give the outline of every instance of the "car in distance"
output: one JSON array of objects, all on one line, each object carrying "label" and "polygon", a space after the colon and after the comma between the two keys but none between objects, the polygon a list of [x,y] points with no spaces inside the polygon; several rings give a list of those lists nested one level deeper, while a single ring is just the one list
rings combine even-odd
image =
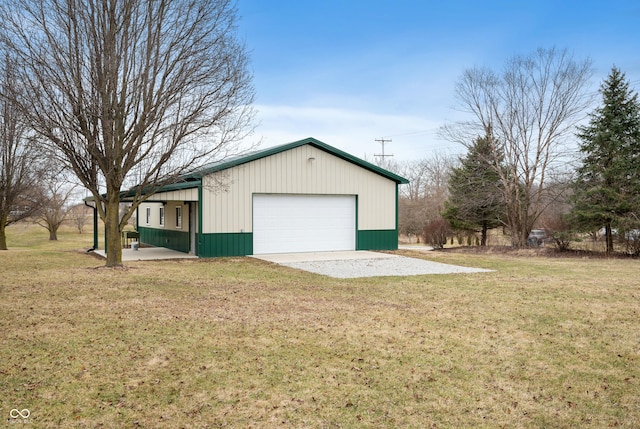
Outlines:
[{"label": "car in distance", "polygon": [[534,247],[538,247],[543,246],[545,242],[548,238],[546,231],[543,229],[533,229],[530,233],[528,237],[528,242],[529,246]]}]

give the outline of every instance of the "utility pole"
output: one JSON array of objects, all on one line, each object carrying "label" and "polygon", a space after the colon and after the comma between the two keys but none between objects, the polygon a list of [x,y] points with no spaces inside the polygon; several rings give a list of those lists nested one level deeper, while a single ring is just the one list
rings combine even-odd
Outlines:
[{"label": "utility pole", "polygon": [[381,154],[374,154],[375,157],[381,157],[382,159],[383,164],[385,160],[385,157],[391,157],[395,155],[391,154],[385,154],[385,143],[393,141],[390,139],[379,138],[381,139],[375,139],[376,142],[380,142],[382,146],[382,150]]}]

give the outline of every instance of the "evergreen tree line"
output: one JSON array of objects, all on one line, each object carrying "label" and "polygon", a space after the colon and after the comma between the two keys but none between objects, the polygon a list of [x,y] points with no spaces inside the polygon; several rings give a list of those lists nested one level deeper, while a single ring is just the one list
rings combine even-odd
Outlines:
[{"label": "evergreen tree line", "polygon": [[[546,207],[565,206],[562,215],[554,222],[541,222],[544,211],[531,213],[525,224],[545,228],[559,247],[565,248],[581,234],[589,233],[594,237],[601,235],[606,243],[606,253],[613,252],[616,237],[625,242],[634,244],[640,241],[640,107],[637,93],[630,88],[630,83],[619,69],[614,68],[600,87],[601,105],[589,114],[588,124],[577,127],[575,134],[579,140],[580,159],[577,168],[569,168],[574,178],[545,188]],[[449,195],[442,214],[454,230],[480,233],[480,244],[486,244],[488,230],[509,225],[507,202],[522,197],[513,195],[526,184],[521,183],[515,188],[505,186],[505,178],[514,171],[504,157],[498,140],[488,128],[486,135],[476,138],[457,167],[452,168],[449,178]],[[635,254],[640,246],[632,245],[630,248]]]}]

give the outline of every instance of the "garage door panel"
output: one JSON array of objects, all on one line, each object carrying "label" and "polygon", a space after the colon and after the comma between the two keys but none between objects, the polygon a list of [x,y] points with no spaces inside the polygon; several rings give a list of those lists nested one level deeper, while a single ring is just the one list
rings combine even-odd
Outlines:
[{"label": "garage door panel", "polygon": [[321,251],[346,250],[355,250],[355,196],[335,195],[270,195],[254,195],[253,204],[253,226],[254,254]]}]

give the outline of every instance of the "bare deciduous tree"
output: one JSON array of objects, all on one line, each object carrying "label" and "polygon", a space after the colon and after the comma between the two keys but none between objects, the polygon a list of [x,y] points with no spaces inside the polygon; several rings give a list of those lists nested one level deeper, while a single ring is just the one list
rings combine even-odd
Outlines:
[{"label": "bare deciduous tree", "polygon": [[83,204],[76,204],[70,208],[69,213],[69,220],[76,228],[79,234],[84,234],[84,228],[89,222],[91,214],[91,209]]},{"label": "bare deciduous tree", "polygon": [[[16,57],[15,67],[28,96],[19,103],[22,112],[41,138],[52,143],[58,155],[91,193],[106,230],[107,266],[122,265],[120,232],[139,204],[154,190],[177,179],[181,174],[236,149],[233,145],[251,132],[253,91],[245,49],[235,36],[236,10],[231,0],[85,0],[8,0],[2,10],[5,42]],[[119,216],[120,192],[134,184],[139,185],[125,216]]]},{"label": "bare deciduous tree", "polygon": [[425,197],[426,165],[426,160],[416,160],[414,161],[407,161],[399,164],[398,169],[400,175],[408,179],[410,183],[401,186],[399,200],[399,232],[410,237],[416,237],[419,243],[426,220],[426,211],[427,207]]},{"label": "bare deciduous tree", "polygon": [[39,181],[41,171],[37,149],[33,139],[29,134],[29,128],[7,95],[11,91],[18,91],[14,84],[14,79],[8,59],[5,55],[0,60],[0,121],[0,250],[7,250],[6,227],[13,223],[27,218],[34,214],[39,207],[39,193],[35,192]]},{"label": "bare deciduous tree", "polygon": [[418,236],[423,235],[423,229],[427,223],[442,219],[441,213],[448,195],[448,180],[449,174],[456,161],[453,157],[438,153],[434,153],[432,157],[420,160],[401,163],[397,168],[400,175],[409,179],[410,183],[402,187],[399,204],[399,228],[401,233]]},{"label": "bare deciduous tree", "polygon": [[448,198],[449,178],[452,169],[458,162],[454,157],[438,153],[434,153],[431,158],[425,159],[425,172],[423,192],[427,207],[426,214],[426,221],[441,220],[445,202]]},{"label": "bare deciduous tree", "polygon": [[68,202],[76,187],[66,182],[64,172],[60,172],[59,169],[50,168],[48,172],[43,179],[39,187],[42,194],[40,208],[34,216],[36,224],[46,229],[49,233],[49,240],[57,240],[57,233],[60,227],[67,219],[70,209]]},{"label": "bare deciduous tree", "polygon": [[555,176],[550,174],[543,200],[543,208],[537,220],[535,227],[544,229],[549,235],[558,250],[563,251],[569,249],[571,242],[575,237],[575,233],[572,229],[567,217],[571,210],[572,206],[571,202],[572,190],[572,175],[567,173],[558,172]]},{"label": "bare deciduous tree", "polygon": [[[513,247],[526,247],[528,234],[544,206],[544,195],[548,171],[554,164],[566,159],[566,145],[589,102],[585,86],[591,74],[590,60],[577,61],[565,50],[540,49],[528,56],[517,56],[510,60],[501,74],[485,68],[475,68],[466,70],[456,86],[456,96],[461,103],[462,109],[472,115],[472,121],[444,127],[443,134],[448,138],[466,145],[477,136],[492,136],[496,159],[502,153],[506,169],[497,168],[496,172],[500,175],[506,206],[505,223],[511,234]],[[494,165],[499,165],[493,160],[487,160]]]}]

